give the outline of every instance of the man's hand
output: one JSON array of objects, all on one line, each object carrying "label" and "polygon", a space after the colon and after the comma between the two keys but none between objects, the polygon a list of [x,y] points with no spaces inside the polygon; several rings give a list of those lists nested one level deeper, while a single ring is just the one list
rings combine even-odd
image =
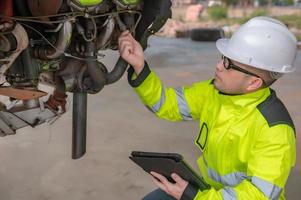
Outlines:
[{"label": "man's hand", "polygon": [[142,48],[140,44],[136,41],[128,30],[126,31],[124,31],[120,36],[118,40],[119,50],[120,56],[133,67],[137,75],[141,72],[144,66],[144,53]]},{"label": "man's hand", "polygon": [[188,182],[184,180],[178,175],[174,173],[171,176],[175,183],[172,183],[170,182],[163,176],[162,175],[155,172],[150,172],[153,177],[153,181],[157,186],[168,194],[172,196],[178,200],[180,200],[182,195],[188,184]]}]

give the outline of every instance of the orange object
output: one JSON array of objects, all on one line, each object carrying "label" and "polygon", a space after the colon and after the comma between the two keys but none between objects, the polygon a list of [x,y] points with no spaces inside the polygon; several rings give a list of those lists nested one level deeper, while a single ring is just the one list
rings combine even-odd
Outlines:
[{"label": "orange object", "polygon": [[20,89],[9,87],[0,87],[0,95],[6,96],[9,97],[16,99],[23,100],[29,100],[39,98],[43,96],[47,95],[47,93],[42,91],[36,90],[30,90]]}]

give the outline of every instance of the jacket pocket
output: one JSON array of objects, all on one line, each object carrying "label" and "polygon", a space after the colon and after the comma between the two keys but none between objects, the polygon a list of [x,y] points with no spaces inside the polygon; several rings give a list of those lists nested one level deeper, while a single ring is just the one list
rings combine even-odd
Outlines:
[{"label": "jacket pocket", "polygon": [[207,143],[208,137],[208,127],[206,123],[204,122],[201,126],[197,139],[195,141],[196,145],[201,149],[202,152],[205,148]]}]

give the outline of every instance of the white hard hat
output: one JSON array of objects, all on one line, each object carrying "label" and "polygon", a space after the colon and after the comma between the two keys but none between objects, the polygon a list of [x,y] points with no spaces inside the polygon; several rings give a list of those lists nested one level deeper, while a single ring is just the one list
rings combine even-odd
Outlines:
[{"label": "white hard hat", "polygon": [[295,67],[293,63],[295,59],[297,51],[297,42],[296,38],[283,23],[275,19],[268,17],[256,17],[251,19],[243,25],[234,33],[230,39],[219,39],[216,43],[217,48],[222,54],[231,59],[244,64],[257,68],[273,72],[284,73],[288,73],[294,71]]}]

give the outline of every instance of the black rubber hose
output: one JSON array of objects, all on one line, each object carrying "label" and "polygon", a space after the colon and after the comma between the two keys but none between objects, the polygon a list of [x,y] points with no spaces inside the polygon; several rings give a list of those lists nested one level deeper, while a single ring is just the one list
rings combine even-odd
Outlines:
[{"label": "black rubber hose", "polygon": [[106,85],[111,84],[119,80],[122,76],[126,70],[126,69],[128,65],[128,63],[121,57],[119,57],[119,58],[113,69],[110,73],[106,74]]},{"label": "black rubber hose", "polygon": [[155,18],[161,18],[165,19],[164,23],[163,24],[164,26],[165,21],[172,16],[171,6],[172,6],[171,0],[155,0],[157,1],[151,0],[144,0],[142,16],[140,21],[136,29],[136,33],[135,38],[138,41],[140,41],[145,33],[145,32],[150,25],[157,19]]},{"label": "black rubber hose", "polygon": [[[106,74],[106,85],[111,84],[119,80],[127,69],[128,63],[121,57],[119,57],[119,58],[111,72]],[[116,15],[116,20],[119,27],[122,31],[125,31],[127,27],[131,27],[134,23],[134,16],[132,15],[125,14],[123,17],[123,22],[118,15],[117,17]]]},{"label": "black rubber hose", "polygon": [[[160,0],[156,1],[150,0],[145,0],[143,7],[142,18],[137,27],[136,32],[136,38],[140,43],[143,49],[146,49],[147,45],[147,40],[150,35],[158,31],[165,23],[167,19],[171,17],[171,10],[170,8],[172,4],[170,0]],[[106,74],[106,84],[110,84],[115,82],[121,78],[125,71],[128,65],[129,64],[120,57],[119,58],[113,70],[108,74]],[[128,23],[132,23],[131,19],[125,16],[124,21]],[[121,19],[116,18],[119,25],[121,28],[122,23]],[[147,31],[147,29],[151,24],[152,32]]]}]

